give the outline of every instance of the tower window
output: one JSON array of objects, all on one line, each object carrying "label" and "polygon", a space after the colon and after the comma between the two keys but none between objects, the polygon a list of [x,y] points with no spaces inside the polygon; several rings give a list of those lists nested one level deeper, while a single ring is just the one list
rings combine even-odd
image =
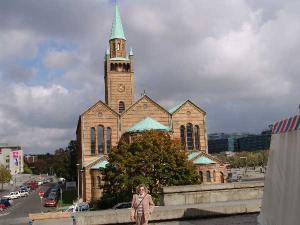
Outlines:
[{"label": "tower window", "polygon": [[122,101],[120,101],[119,104],[119,112],[120,114],[124,112],[125,110],[125,103]]},{"label": "tower window", "polygon": [[187,146],[188,150],[193,150],[193,125],[190,123],[188,123],[187,126]]},{"label": "tower window", "polygon": [[120,49],[121,46],[119,42],[117,45],[117,50],[121,50]]}]

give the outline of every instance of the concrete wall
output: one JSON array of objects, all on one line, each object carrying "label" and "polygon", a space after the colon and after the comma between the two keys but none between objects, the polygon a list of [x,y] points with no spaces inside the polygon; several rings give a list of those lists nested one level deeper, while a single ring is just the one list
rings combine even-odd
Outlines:
[{"label": "concrete wall", "polygon": [[221,202],[241,200],[256,199],[261,199],[263,194],[264,182],[242,182],[240,183],[233,183],[210,185],[194,185],[180,186],[164,187],[161,196],[161,205],[167,206],[196,204],[207,203]]},{"label": "concrete wall", "polygon": [[[150,224],[154,222],[167,221],[172,221],[199,218],[203,218],[220,216],[224,216],[236,214],[251,213],[255,213],[260,211],[261,201],[256,199],[257,200],[246,200],[230,202],[224,202],[201,204],[192,205],[170,206],[155,207],[153,214],[151,215]],[[50,219],[44,218],[43,220],[39,220],[35,219],[33,225],[87,225],[130,224],[130,209],[121,209],[119,210],[104,210],[100,211],[88,212],[79,213],[75,214],[74,223],[71,217],[58,219]]]}]

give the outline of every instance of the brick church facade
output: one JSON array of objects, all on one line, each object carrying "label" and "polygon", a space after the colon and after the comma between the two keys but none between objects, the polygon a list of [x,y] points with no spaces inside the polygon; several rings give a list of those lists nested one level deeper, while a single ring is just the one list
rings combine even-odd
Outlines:
[{"label": "brick church facade", "polygon": [[[106,53],[104,67],[105,101],[100,100],[80,115],[76,131],[79,154],[80,180],[80,189],[81,197],[85,201],[98,200],[101,196],[101,168],[104,168],[107,161],[109,152],[118,142],[123,135],[131,131],[138,132],[141,126],[145,129],[155,129],[159,127],[166,130],[170,133],[171,138],[180,140],[183,149],[189,153],[189,159],[198,163],[194,163],[199,169],[199,173],[204,181],[209,181],[212,183],[224,182],[224,172],[225,166],[219,161],[207,154],[206,112],[189,100],[183,102],[168,110],[163,107],[146,95],[141,96],[138,100],[135,100],[134,75],[134,55],[131,48],[128,54],[126,47],[126,39],[123,30],[118,6],[116,5],[115,13],[109,43],[109,48]],[[205,166],[209,162],[209,170],[212,177],[207,178],[202,177],[207,176],[208,171]],[[223,173],[218,177],[215,173]]]}]

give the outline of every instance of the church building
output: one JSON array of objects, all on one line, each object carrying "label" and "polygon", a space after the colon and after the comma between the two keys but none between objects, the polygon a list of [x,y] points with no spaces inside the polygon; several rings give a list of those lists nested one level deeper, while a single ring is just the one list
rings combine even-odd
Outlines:
[{"label": "church building", "polygon": [[[116,146],[122,135],[130,133],[135,133],[147,130],[154,130],[165,131],[169,133],[171,138],[180,140],[183,150],[187,151],[190,160],[203,171],[199,171],[200,179],[213,183],[224,182],[224,164],[211,156],[207,152],[206,112],[198,106],[189,100],[182,102],[170,109],[166,109],[160,105],[150,97],[145,94],[138,99],[135,99],[135,88],[134,58],[133,49],[127,51],[126,40],[123,29],[118,5],[116,4],[114,17],[109,42],[109,48],[105,55],[104,69],[105,101],[100,100],[93,105],[80,115],[78,122],[76,134],[79,152],[80,186],[80,194],[84,201],[92,201],[101,198],[101,170],[107,164],[108,156],[112,148]],[[205,165],[209,165],[209,170],[205,169]],[[212,177],[215,173],[215,179]]]}]

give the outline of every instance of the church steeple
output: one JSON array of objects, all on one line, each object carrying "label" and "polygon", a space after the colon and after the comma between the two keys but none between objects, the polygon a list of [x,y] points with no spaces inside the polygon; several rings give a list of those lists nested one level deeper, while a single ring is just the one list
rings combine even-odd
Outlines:
[{"label": "church steeple", "polygon": [[105,101],[112,109],[121,114],[129,107],[134,103],[134,70],[133,66],[134,60],[133,51],[131,50],[129,55],[127,54],[126,47],[126,39],[124,33],[118,4],[116,2],[114,15],[110,37],[109,42],[109,48],[106,53],[105,60],[105,77],[104,75],[105,83]]},{"label": "church steeple", "polygon": [[121,39],[126,40],[123,29],[120,13],[119,7],[116,0],[115,9],[115,13],[113,22],[111,31],[110,40],[117,39]]},{"label": "church steeple", "polygon": [[112,25],[111,33],[109,42],[110,46],[110,57],[113,58],[125,58],[127,57],[126,48],[126,40],[123,29],[120,13],[119,7],[116,0],[115,11],[115,13]]}]

